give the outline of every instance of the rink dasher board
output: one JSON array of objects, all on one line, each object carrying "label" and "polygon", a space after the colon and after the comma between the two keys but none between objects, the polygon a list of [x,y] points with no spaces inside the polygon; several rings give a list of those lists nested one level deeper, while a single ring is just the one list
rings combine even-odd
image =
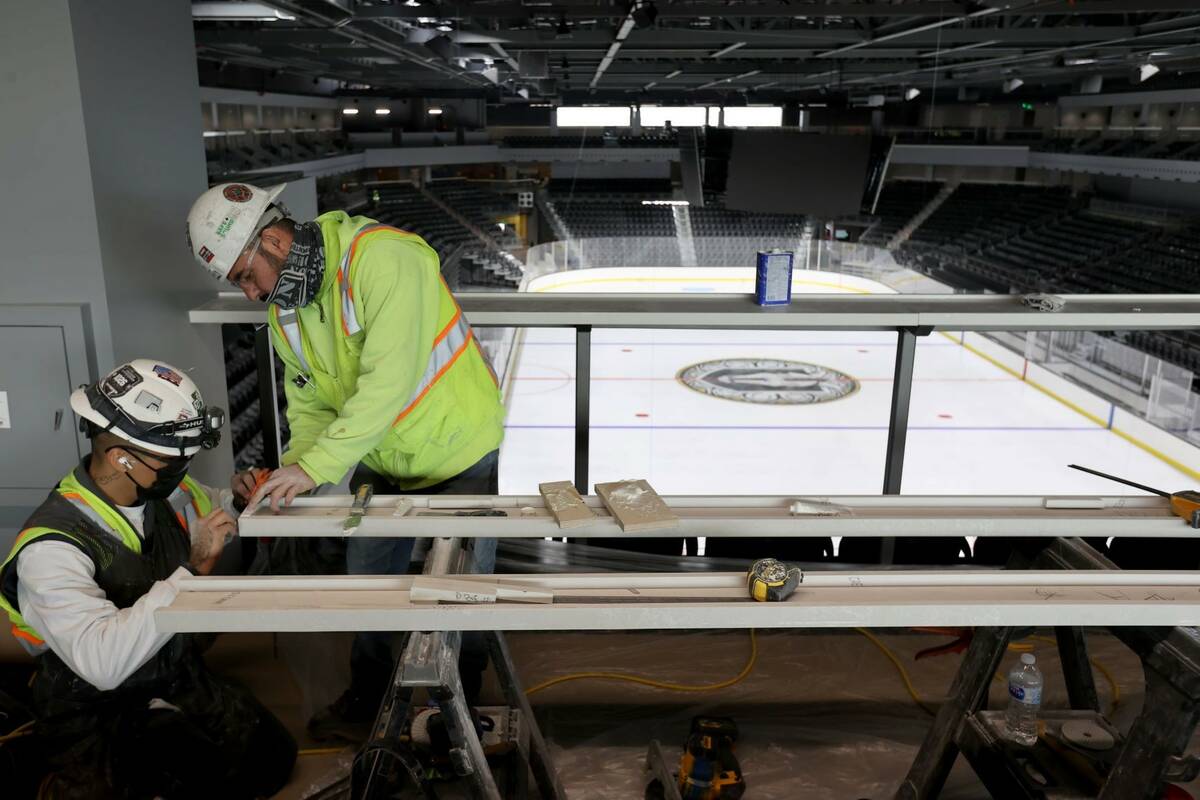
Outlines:
[{"label": "rink dasher board", "polygon": [[407,589],[414,577],[228,577],[184,579],[175,601],[155,613],[157,626],[163,632],[296,632],[481,630],[542,631],[799,628],[962,626],[1169,626],[1200,624],[1200,574],[1105,571],[1075,572],[942,571],[934,572],[808,573],[802,586],[784,603],[759,603],[747,600],[741,573],[679,574],[668,573],[454,576],[454,580],[495,581],[551,589],[569,600],[546,604],[427,605],[410,603]]},{"label": "rink dasher board", "polygon": [[[934,537],[1092,537],[1191,538],[1200,534],[1171,512],[1166,498],[1137,496],[1079,497],[1008,496],[982,497],[938,496],[668,496],[663,498],[681,522],[676,528],[635,533],[621,531],[595,495],[583,499],[598,517],[594,523],[567,530],[560,529],[539,496],[375,496],[353,537],[569,538],[646,538],[699,536],[720,538],[755,537],[911,536]],[[239,535],[250,537],[339,537],[353,498],[350,494],[298,498],[277,514],[264,504],[240,515]],[[847,510],[842,516],[793,515],[789,508],[796,501],[829,503]],[[505,511],[505,517],[453,516],[451,511],[487,509]],[[1046,508],[1064,503],[1093,506],[1088,508]],[[436,511],[446,516],[417,516]]]}]

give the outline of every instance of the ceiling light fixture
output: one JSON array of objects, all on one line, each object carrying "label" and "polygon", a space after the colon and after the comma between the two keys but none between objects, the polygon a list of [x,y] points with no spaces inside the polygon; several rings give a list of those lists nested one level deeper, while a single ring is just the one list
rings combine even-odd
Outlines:
[{"label": "ceiling light fixture", "polygon": [[921,94],[921,90],[915,87],[910,87],[904,91],[904,98],[906,101],[910,101],[916,98]]},{"label": "ceiling light fixture", "polygon": [[198,2],[191,5],[192,18],[213,21],[260,21],[264,22],[285,21],[294,21],[296,16],[280,11],[266,3],[252,2],[231,3],[223,2]]},{"label": "ceiling light fixture", "polygon": [[434,116],[443,114],[443,108],[436,106],[432,106],[427,109],[427,115],[434,115]]},{"label": "ceiling light fixture", "polygon": [[391,109],[384,107],[376,108],[374,112],[376,115],[383,116],[387,115],[391,113]]},{"label": "ceiling light fixture", "polygon": [[359,113],[359,109],[355,108],[344,108],[342,111],[343,115],[350,116],[356,115]]},{"label": "ceiling light fixture", "polygon": [[1154,76],[1160,71],[1160,67],[1151,63],[1146,63],[1138,66],[1138,83],[1143,82]]},{"label": "ceiling light fixture", "polygon": [[680,69],[676,69],[662,77],[664,80],[671,79],[678,76],[682,74],[683,71]]},{"label": "ceiling light fixture", "polygon": [[1024,81],[1018,77],[1013,77],[1005,80],[1002,84],[1002,91],[1006,94],[1011,93],[1023,85]]}]

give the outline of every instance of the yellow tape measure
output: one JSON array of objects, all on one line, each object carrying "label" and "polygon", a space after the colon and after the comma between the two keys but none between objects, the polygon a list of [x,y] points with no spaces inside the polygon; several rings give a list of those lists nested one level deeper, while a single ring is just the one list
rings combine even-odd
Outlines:
[{"label": "yellow tape measure", "polygon": [[798,567],[790,566],[772,557],[754,562],[747,575],[747,585],[751,599],[762,602],[775,602],[787,599],[803,581],[803,571]]}]

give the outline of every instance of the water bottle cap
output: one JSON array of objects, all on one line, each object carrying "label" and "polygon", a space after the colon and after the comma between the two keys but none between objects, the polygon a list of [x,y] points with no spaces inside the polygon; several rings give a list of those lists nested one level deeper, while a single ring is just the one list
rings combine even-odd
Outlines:
[{"label": "water bottle cap", "polygon": [[1036,658],[1034,654],[1030,653],[1025,653],[1021,655],[1021,662],[1026,665],[1032,665],[1036,663]]}]

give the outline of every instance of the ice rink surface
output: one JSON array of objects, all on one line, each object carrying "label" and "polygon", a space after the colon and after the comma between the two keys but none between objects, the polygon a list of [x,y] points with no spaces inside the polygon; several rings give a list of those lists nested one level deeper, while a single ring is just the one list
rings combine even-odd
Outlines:
[{"label": "ice rink surface", "polygon": [[[662,494],[878,494],[882,485],[896,336],[889,332],[798,332],[596,329],[592,341],[590,481],[645,478]],[[1066,468],[1073,461],[1173,492],[1191,484],[1189,478],[1169,464],[959,344],[957,338],[938,333],[918,340],[903,481],[904,494],[1138,494],[1133,490]],[[500,492],[536,495],[538,483],[573,477],[574,331],[567,329],[528,329],[520,340],[510,387],[506,437],[501,454]],[[858,381],[858,390],[843,398],[810,405],[763,405],[713,397],[686,387],[677,377],[680,370],[702,361],[741,359],[783,359],[830,367]],[[745,268],[587,270],[546,276],[530,285],[532,291],[663,292],[752,292],[753,271]],[[866,279],[822,272],[796,272],[793,292],[892,292]]]}]

